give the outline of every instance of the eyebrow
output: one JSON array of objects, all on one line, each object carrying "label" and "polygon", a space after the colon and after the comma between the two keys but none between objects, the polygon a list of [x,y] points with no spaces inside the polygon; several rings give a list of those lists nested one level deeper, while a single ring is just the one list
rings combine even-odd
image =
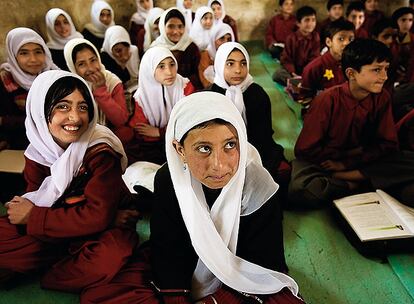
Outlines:
[{"label": "eyebrow", "polygon": [[[213,143],[206,141],[201,141],[194,143],[192,146],[194,147],[200,145],[210,145]],[[231,137],[230,137],[222,141],[223,143],[228,142],[232,140],[238,140],[238,137],[237,136],[233,136]]]},{"label": "eyebrow", "polygon": [[40,46],[38,46],[32,49],[22,48],[21,47],[18,51],[18,52],[25,51],[33,51],[42,50],[43,52],[43,48]]}]

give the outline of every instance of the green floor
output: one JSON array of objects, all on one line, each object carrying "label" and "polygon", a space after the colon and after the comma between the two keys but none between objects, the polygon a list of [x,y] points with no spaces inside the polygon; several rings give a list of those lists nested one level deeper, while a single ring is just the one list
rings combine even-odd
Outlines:
[{"label": "green floor", "polygon": [[[298,282],[301,293],[307,303],[322,304],[386,304],[391,303],[400,304],[414,303],[414,257],[410,255],[395,255],[388,258],[389,263],[363,257],[351,246],[326,210],[304,212],[292,211],[285,212],[284,226],[285,236],[285,250],[291,276]],[[292,160],[294,143],[300,131],[300,106],[292,102],[283,91],[281,87],[272,82],[271,75],[277,64],[262,50],[260,43],[248,43],[247,47],[251,56],[251,72],[257,82],[263,86],[270,96],[272,101],[273,126],[275,131],[275,139],[285,147],[286,157]],[[45,304],[52,303],[78,303],[78,297],[70,294],[41,290],[36,279],[23,283],[18,287],[9,291],[0,291],[0,304],[21,303]],[[138,229],[143,237],[148,237],[148,221],[144,221]]]}]

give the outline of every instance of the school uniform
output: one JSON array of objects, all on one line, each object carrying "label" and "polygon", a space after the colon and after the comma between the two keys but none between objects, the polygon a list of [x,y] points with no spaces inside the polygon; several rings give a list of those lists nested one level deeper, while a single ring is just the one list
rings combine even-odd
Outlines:
[{"label": "school uniform", "polygon": [[212,28],[208,29],[205,29],[201,23],[201,20],[205,14],[211,14],[211,16],[215,16],[212,14],[214,14],[211,8],[207,6],[202,6],[197,9],[195,16],[195,18],[190,31],[189,32],[189,36],[198,47],[200,51],[206,50],[210,42],[211,32],[212,32]]},{"label": "school uniform", "polygon": [[385,16],[383,12],[379,10],[376,10],[372,12],[365,10],[365,19],[361,27],[364,28],[367,33],[371,33],[373,26],[379,21],[385,18]]},{"label": "school uniform", "polygon": [[397,122],[396,127],[398,135],[400,145],[401,149],[414,151],[414,109],[411,109],[411,111],[407,113],[404,117]]},{"label": "school uniform", "polygon": [[288,19],[285,19],[282,14],[275,14],[270,20],[267,26],[265,36],[265,45],[267,49],[271,52],[272,57],[279,59],[283,48],[282,46],[277,47],[272,44],[277,43],[285,44],[287,36],[294,32],[296,29],[296,17],[292,15],[289,16]]},{"label": "school uniform", "polygon": [[154,40],[159,36],[159,32],[155,32],[155,21],[160,18],[160,17],[164,11],[164,9],[157,7],[150,9],[145,22],[144,27],[143,50],[139,49],[140,53],[140,57],[142,57],[143,53],[149,48]]},{"label": "school uniform", "polygon": [[238,43],[239,39],[236,20],[230,16],[226,14],[225,6],[223,0],[209,0],[207,4],[207,6],[211,8],[213,6],[211,6],[213,2],[217,2],[220,3],[221,7],[222,15],[220,19],[215,19],[214,17],[214,26],[216,26],[222,23],[226,23],[227,24],[232,28],[234,35],[235,41]]},{"label": "school uniform", "polygon": [[361,25],[361,27],[355,30],[355,38],[361,38],[366,39],[370,38],[369,34]]},{"label": "school uniform", "polygon": [[137,11],[132,16],[130,21],[130,25],[129,32],[131,43],[137,47],[138,47],[140,57],[142,57],[144,50],[144,45],[145,30],[144,25],[150,11],[153,7],[153,0],[150,1],[150,8],[146,9],[141,5],[139,0],[136,1]]},{"label": "school uniform", "polygon": [[[317,30],[319,34],[320,38],[320,48],[322,49],[327,45],[325,44],[326,38],[326,31],[332,22],[333,22],[329,17],[317,24]],[[342,19],[343,21],[344,17],[341,16],[338,20]]]}]

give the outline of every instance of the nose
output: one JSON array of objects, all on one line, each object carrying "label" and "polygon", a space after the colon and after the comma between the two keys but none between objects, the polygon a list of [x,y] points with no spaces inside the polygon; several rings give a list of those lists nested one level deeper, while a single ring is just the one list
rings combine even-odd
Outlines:
[{"label": "nose", "polygon": [[37,57],[35,53],[34,52],[30,52],[29,55],[30,57],[29,58],[30,62],[34,62],[37,61]]},{"label": "nose", "polygon": [[211,156],[211,167],[213,171],[214,171],[220,172],[224,165],[224,161],[223,154],[221,151],[214,151]]},{"label": "nose", "polygon": [[80,118],[79,112],[77,108],[72,108],[69,112],[69,120],[73,122],[75,122],[79,121],[79,116]]}]

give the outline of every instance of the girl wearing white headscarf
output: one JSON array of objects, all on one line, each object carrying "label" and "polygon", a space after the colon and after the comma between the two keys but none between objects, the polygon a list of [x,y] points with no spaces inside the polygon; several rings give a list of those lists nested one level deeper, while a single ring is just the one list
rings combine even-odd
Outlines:
[{"label": "girl wearing white headscarf", "polygon": [[[93,93],[95,99],[98,105],[98,123],[109,126],[123,142],[127,141],[132,135],[125,126],[129,116],[122,82],[116,75],[110,72],[102,65],[99,53],[92,43],[85,39],[79,38],[74,38],[65,45],[64,54],[67,66],[71,72],[77,74],[86,80]],[[81,54],[84,58],[78,58]]]},{"label": "girl wearing white headscarf", "polygon": [[153,8],[153,0],[136,0],[137,12],[134,13],[131,18],[130,23],[129,33],[131,38],[131,42],[138,47],[140,55],[142,58],[144,46],[143,48],[145,32],[145,24],[147,19],[150,12]]},{"label": "girl wearing white headscarf", "polygon": [[19,27],[8,32],[6,39],[6,49],[7,61],[0,65],[0,150],[5,148],[18,149],[25,149],[28,143],[25,132],[24,125],[26,100],[28,91],[36,77],[41,73],[45,71],[58,68],[52,61],[51,53],[40,35],[31,29],[27,28]]},{"label": "girl wearing white headscarf", "polygon": [[[206,6],[202,6],[197,9],[194,21],[191,29],[189,34],[194,43],[198,46],[200,51],[202,51],[206,49],[210,41],[210,37],[213,24],[213,12],[211,8]],[[204,26],[203,24],[204,21]]]},{"label": "girl wearing white headscarf", "polygon": [[237,25],[235,19],[228,15],[226,13],[223,0],[209,0],[207,6],[211,7],[214,13],[215,17],[215,25],[219,25],[221,23],[225,23],[230,25],[233,31],[235,37],[235,41],[237,42],[239,41],[238,36]]},{"label": "girl wearing white headscarf", "polygon": [[143,47],[143,51],[145,51],[149,49],[152,43],[155,39],[159,37],[160,33],[159,28],[159,21],[161,16],[164,11],[164,9],[157,7],[155,7],[149,11],[145,24],[144,23],[145,33]]},{"label": "girl wearing white headscarf", "polygon": [[64,57],[63,52],[64,47],[66,43],[70,40],[74,38],[83,38],[83,35],[77,32],[73,22],[69,14],[63,10],[59,8],[51,8],[47,13],[45,17],[47,34],[48,40],[47,45],[51,52],[52,57],[55,64],[58,65],[61,69],[68,70]]},{"label": "girl wearing white headscarf", "polygon": [[[97,124],[97,113],[92,94],[84,80],[74,74],[64,71],[47,71],[40,75],[33,83],[28,95],[26,127],[30,144],[25,152],[26,162],[24,172],[28,184],[26,193],[22,196],[16,196],[6,204],[9,216],[0,218],[0,234],[10,236],[14,242],[0,238],[0,267],[14,272],[27,273],[46,267],[50,267],[46,274],[42,279],[42,287],[61,291],[79,292],[84,288],[97,283],[104,283],[107,277],[112,277],[120,269],[131,254],[137,242],[136,231],[112,227],[122,195],[122,180],[121,175],[127,164],[126,156],[120,141],[110,130]],[[25,233],[20,233],[16,226],[24,227]]]},{"label": "girl wearing white headscarf", "polygon": [[[290,177],[291,168],[284,155],[282,146],[273,141],[272,116],[270,98],[261,86],[254,82],[253,78],[249,73],[249,55],[246,49],[240,44],[236,42],[228,42],[221,45],[217,51],[214,63],[215,77],[211,90],[225,95],[230,98],[241,114],[247,126],[247,132],[249,141],[258,151],[263,161],[263,165],[271,173],[273,177],[281,186],[280,194],[285,196]],[[229,73],[224,73],[226,68]]]},{"label": "girl wearing white headscarf", "polygon": [[176,2],[176,6],[183,14],[185,18],[186,30],[188,34],[191,29],[192,25],[192,24],[195,17],[195,13],[192,10],[192,0],[185,0],[187,1],[181,0],[177,0]]},{"label": "girl wearing white headscarf", "polygon": [[105,32],[109,27],[114,25],[114,12],[112,8],[106,1],[102,0],[96,0],[92,3],[90,15],[91,17],[91,22],[86,24],[82,33],[85,39],[93,43],[95,47],[99,50],[102,46],[105,34]]},{"label": "girl wearing white headscarf", "polygon": [[[198,74],[198,67],[200,59],[200,53],[196,44],[192,42],[191,38],[188,35],[185,30],[185,20],[183,14],[175,7],[173,7],[168,9],[161,15],[159,23],[160,36],[151,44],[151,47],[156,46],[161,46],[167,48],[172,51],[178,63],[178,73],[184,77],[189,78],[196,89],[201,89],[202,87]],[[171,25],[172,29],[169,29]],[[177,41],[173,41],[175,38]]]},{"label": "girl wearing white headscarf", "polygon": [[[105,302],[116,299],[121,302],[157,304],[162,303],[254,303],[277,303],[304,304],[298,296],[298,286],[294,280],[282,272],[286,270],[284,257],[281,209],[275,194],[279,187],[261,163],[260,156],[254,147],[248,143],[245,125],[237,109],[227,97],[213,92],[199,92],[183,98],[173,109],[167,128],[166,137],[167,163],[158,170],[154,183],[154,203],[151,220],[150,250],[143,250],[132,264],[128,265],[123,273],[116,276],[109,284],[87,291],[85,296],[92,304],[98,299]],[[214,174],[223,176],[213,178]]]}]

